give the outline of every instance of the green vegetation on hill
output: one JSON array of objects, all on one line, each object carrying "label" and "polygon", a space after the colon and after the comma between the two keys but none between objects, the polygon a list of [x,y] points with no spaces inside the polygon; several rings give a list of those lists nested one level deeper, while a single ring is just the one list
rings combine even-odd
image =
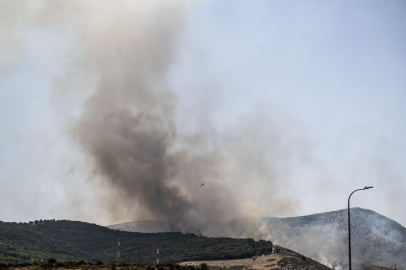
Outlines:
[{"label": "green vegetation on hill", "polygon": [[159,243],[161,263],[177,262],[191,260],[218,260],[223,259],[246,258],[259,254],[269,254],[272,249],[272,243],[268,241],[248,239],[216,238],[208,238],[192,234],[170,233],[138,233],[113,230],[98,225],[74,221],[65,221],[46,220],[27,223],[14,223],[0,222],[0,261],[4,262],[13,260],[27,262],[34,258],[46,259],[53,258],[59,261],[78,260],[112,262],[116,262],[117,246],[117,240],[120,239],[121,245],[121,257],[124,262],[133,263],[151,264],[155,263],[157,243]]},{"label": "green vegetation on hill", "polygon": [[198,266],[193,266],[189,265],[185,266],[179,264],[173,263],[169,264],[151,265],[143,265],[122,263],[118,265],[114,263],[110,264],[105,264],[100,261],[95,264],[87,262],[82,261],[74,262],[70,261],[62,262],[58,262],[53,259],[52,258],[53,262],[42,262],[38,264],[24,263],[18,264],[4,263],[0,263],[0,270],[8,270],[11,268],[17,268],[20,270],[34,270],[38,269],[45,270],[50,269],[54,270],[57,269],[64,270],[68,269],[83,270],[90,270],[88,269],[97,270],[227,270],[226,266],[220,267],[210,267],[205,263],[203,263]]}]

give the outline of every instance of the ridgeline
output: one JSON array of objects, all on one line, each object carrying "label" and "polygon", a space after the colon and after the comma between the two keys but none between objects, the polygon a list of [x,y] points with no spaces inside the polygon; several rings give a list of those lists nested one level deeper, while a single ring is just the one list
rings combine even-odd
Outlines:
[{"label": "ridgeline", "polygon": [[117,247],[117,240],[120,239],[122,261],[128,263],[154,264],[156,260],[156,249],[159,242],[160,263],[170,263],[195,260],[216,260],[249,258],[255,255],[269,254],[272,250],[272,242],[263,240],[257,241],[251,239],[209,238],[193,234],[171,233],[141,233],[120,231],[89,223],[63,220],[59,221],[51,220],[45,220],[26,223],[0,222],[0,262],[16,261],[27,262],[35,258],[46,260],[51,258],[61,261],[74,261],[83,260],[91,262],[103,261],[112,263],[116,261]]}]

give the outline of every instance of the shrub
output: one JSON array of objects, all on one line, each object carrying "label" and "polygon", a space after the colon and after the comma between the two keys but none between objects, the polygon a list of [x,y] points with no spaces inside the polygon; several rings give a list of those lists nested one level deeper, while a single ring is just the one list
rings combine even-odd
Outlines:
[{"label": "shrub", "polygon": [[203,270],[210,270],[207,264],[208,263],[203,263],[200,265],[200,269]]}]

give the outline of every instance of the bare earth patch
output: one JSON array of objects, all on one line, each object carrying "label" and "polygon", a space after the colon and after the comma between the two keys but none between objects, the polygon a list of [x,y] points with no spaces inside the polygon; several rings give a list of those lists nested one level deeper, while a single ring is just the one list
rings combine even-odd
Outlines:
[{"label": "bare earth patch", "polygon": [[251,258],[247,259],[225,260],[213,261],[192,261],[179,263],[184,266],[194,266],[196,267],[203,263],[206,263],[210,269],[216,269],[220,267],[226,266],[227,270],[241,270],[245,268],[247,270],[258,270],[279,269],[314,270],[327,270],[332,269],[300,254],[278,246],[275,246],[275,252],[269,255],[265,255]]}]

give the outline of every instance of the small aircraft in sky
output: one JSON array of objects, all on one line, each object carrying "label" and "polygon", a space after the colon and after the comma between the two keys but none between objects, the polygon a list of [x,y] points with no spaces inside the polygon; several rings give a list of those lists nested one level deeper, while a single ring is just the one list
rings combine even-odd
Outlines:
[{"label": "small aircraft in sky", "polygon": [[205,185],[206,184],[204,183],[199,186],[201,187]]}]

